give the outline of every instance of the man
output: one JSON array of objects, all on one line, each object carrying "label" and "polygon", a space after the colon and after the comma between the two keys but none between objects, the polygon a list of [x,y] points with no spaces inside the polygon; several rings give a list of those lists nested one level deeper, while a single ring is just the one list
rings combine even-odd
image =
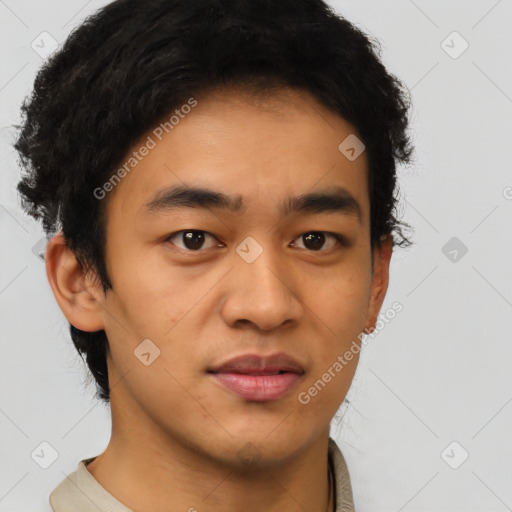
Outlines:
[{"label": "man", "polygon": [[278,511],[354,511],[350,479],[343,455],[329,435],[330,422],[343,401],[355,373],[362,334],[373,330],[388,287],[388,271],[393,245],[408,243],[395,216],[396,163],[409,161],[412,151],[406,132],[408,103],[400,83],[384,69],[369,38],[319,0],[148,0],[117,0],[87,19],[39,72],[32,97],[23,105],[24,119],[16,146],[27,172],[18,186],[29,214],[41,219],[50,239],[46,252],[46,272],[57,302],[70,324],[71,337],[97,382],[99,398],[111,404],[113,436],[103,454],[86,459],[50,494],[53,511]]}]

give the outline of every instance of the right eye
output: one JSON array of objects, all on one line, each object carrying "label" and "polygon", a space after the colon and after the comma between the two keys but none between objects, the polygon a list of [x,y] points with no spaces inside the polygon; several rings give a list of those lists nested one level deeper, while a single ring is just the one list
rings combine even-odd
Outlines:
[{"label": "right eye", "polygon": [[[198,230],[182,230],[168,236],[165,240],[166,242],[170,242],[181,249],[197,252],[203,249],[208,249],[217,246],[218,248],[221,244],[215,237],[206,231]],[[206,248],[202,246],[209,240],[211,241]]]}]

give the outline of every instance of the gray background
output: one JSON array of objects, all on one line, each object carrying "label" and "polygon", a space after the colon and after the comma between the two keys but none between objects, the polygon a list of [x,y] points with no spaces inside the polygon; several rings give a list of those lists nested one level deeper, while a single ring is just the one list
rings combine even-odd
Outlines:
[{"label": "gray background", "polygon": [[[512,100],[512,6],[510,0],[437,1],[417,0],[350,0],[330,2],[336,9],[382,43],[382,57],[389,70],[401,78],[413,94],[413,132],[417,149],[415,165],[400,170],[403,219],[415,227],[413,248],[396,250],[392,260],[391,281],[383,312],[398,300],[404,309],[366,344],[339,428],[334,422],[332,431],[349,464],[357,512],[483,512],[512,510],[512,374],[512,272],[511,268],[512,166],[510,161]],[[72,346],[66,323],[47,282],[43,261],[35,255],[43,235],[41,227],[21,211],[15,189],[19,176],[16,155],[10,145],[22,98],[30,92],[35,73],[43,60],[33,48],[47,31],[59,44],[85,16],[107,2],[78,0],[56,1],[0,0],[0,99],[1,103],[0,192],[0,512],[49,511],[48,494],[81,459],[97,455],[106,447],[110,434],[109,410],[94,400],[95,385],[87,384],[85,366]],[[41,442],[49,442],[59,456],[46,470],[30,454],[41,452]]]}]

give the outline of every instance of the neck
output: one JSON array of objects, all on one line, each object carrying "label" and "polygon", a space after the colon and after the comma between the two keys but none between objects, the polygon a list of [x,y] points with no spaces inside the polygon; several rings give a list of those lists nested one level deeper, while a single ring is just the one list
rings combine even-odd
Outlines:
[{"label": "neck", "polygon": [[309,445],[303,446],[284,461],[260,460],[249,466],[241,468],[239,460],[233,460],[231,464],[225,460],[220,461],[211,457],[185,439],[180,439],[165,432],[147,418],[141,410],[132,415],[127,408],[117,408],[112,399],[112,436],[106,450],[87,466],[88,471],[109,493],[134,512],[153,510],[160,512],[169,512],[179,510],[191,512],[240,512],[257,512],[298,511],[323,512],[328,511],[329,497],[328,447],[329,429],[325,431]]}]

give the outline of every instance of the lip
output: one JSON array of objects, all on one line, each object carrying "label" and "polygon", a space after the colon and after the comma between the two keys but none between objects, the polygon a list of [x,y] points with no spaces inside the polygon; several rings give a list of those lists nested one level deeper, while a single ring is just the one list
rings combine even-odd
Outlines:
[{"label": "lip", "polygon": [[288,394],[301,378],[304,373],[302,366],[292,357],[282,352],[275,354],[265,355],[253,354],[246,354],[235,357],[207,371],[220,384],[244,399],[258,402],[276,400]]}]

